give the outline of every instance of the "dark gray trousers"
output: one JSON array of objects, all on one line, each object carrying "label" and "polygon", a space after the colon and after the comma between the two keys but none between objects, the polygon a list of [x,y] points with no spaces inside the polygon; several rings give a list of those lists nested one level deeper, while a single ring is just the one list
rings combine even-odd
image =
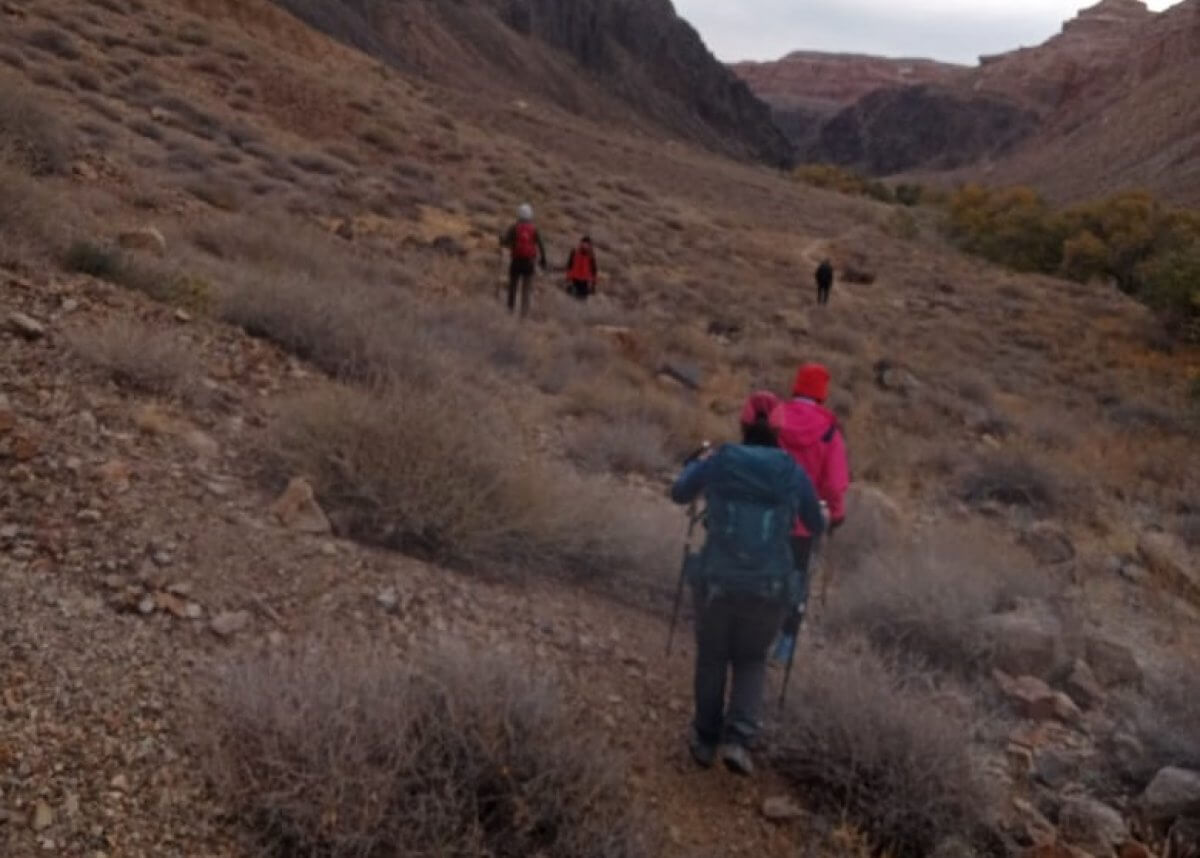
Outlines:
[{"label": "dark gray trousers", "polygon": [[[699,739],[709,744],[730,743],[750,746],[758,733],[765,689],[768,653],[785,613],[785,607],[777,602],[744,596],[717,596],[709,600],[701,587],[695,590],[697,650],[694,681],[695,712],[693,726]],[[726,708],[726,685],[732,672],[732,686]]]}]

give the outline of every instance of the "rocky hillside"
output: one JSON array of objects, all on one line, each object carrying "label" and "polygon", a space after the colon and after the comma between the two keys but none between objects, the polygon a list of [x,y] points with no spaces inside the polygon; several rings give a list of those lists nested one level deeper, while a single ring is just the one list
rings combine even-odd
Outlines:
[{"label": "rocky hillside", "polygon": [[[757,92],[777,110],[781,124],[798,146],[800,160],[837,163],[877,173],[987,166],[990,181],[1033,181],[1055,196],[1072,197],[1131,184],[1143,185],[1181,202],[1200,201],[1200,156],[1193,142],[1200,110],[1200,91],[1193,85],[1200,60],[1200,1],[1186,0],[1163,14],[1151,13],[1140,0],[1103,0],[1064,24],[1061,31],[1040,45],[982,58],[977,67],[955,71],[934,65],[913,65],[914,74],[934,75],[936,88],[887,79],[814,128],[811,104],[831,104],[828,84],[813,76],[783,74],[796,61],[785,59],[774,68],[737,69]],[[795,120],[796,109],[808,110],[808,121]],[[972,177],[971,168],[955,177]]]},{"label": "rocky hillside", "polygon": [[775,62],[742,62],[732,66],[735,73],[749,84],[752,90],[771,106],[777,124],[802,151],[811,146],[822,125],[834,115],[876,90],[948,82],[967,72],[966,67],[920,59],[895,59],[858,55],[797,51]]},{"label": "rocky hillside", "polygon": [[710,148],[779,165],[790,163],[793,150],[772,122],[769,109],[751,93],[748,87],[711,55],[694,29],[676,14],[670,0],[590,0],[566,4],[553,0],[482,0],[433,4],[412,0],[383,4],[345,4],[331,0],[276,0],[280,5],[314,27],[402,69],[446,83],[475,86],[523,98],[540,97],[588,117],[662,128]]}]

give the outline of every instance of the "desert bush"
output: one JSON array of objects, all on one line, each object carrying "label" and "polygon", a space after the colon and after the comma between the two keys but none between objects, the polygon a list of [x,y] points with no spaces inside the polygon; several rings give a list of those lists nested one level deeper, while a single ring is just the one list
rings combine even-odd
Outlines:
[{"label": "desert bush", "polygon": [[795,676],[790,705],[782,718],[772,755],[775,772],[799,791],[811,808],[851,821],[869,837],[879,852],[903,858],[931,855],[943,839],[956,835],[974,841],[986,837],[988,808],[992,802],[972,764],[972,724],[932,696],[929,676],[865,649],[847,645],[829,645],[812,653]]},{"label": "desert bush", "polygon": [[539,855],[548,858],[640,858],[654,853],[625,793],[621,771],[609,750],[583,734],[548,682],[522,665],[485,654],[443,653],[417,662],[342,647],[337,650],[314,649],[302,654],[248,659],[224,669],[204,694],[194,720],[198,753],[219,793],[270,854],[346,858],[433,855]]},{"label": "desert bush", "polygon": [[241,205],[239,193],[236,186],[226,181],[209,178],[202,178],[188,184],[186,190],[198,199],[216,208],[230,212],[238,210]]},{"label": "desert bush", "polygon": [[1200,768],[1200,665],[1194,657],[1187,656],[1170,661],[1163,669],[1148,676],[1145,687],[1141,692],[1123,694],[1118,701],[1118,708],[1141,742],[1143,751],[1138,758],[1124,760],[1126,771],[1122,772],[1135,788],[1142,788],[1163,766],[1175,766],[1194,769]]},{"label": "desert bush", "polygon": [[14,81],[0,80],[0,165],[7,164],[36,175],[48,175],[65,171],[70,154],[68,132],[65,126]]},{"label": "desert bush", "polygon": [[61,243],[65,242],[68,229],[59,204],[52,191],[24,173],[0,162],[0,237],[0,266],[19,266],[29,264],[37,258],[54,255],[60,252]]},{"label": "desert bush", "polygon": [[113,247],[100,245],[86,240],[77,240],[67,249],[63,259],[63,264],[66,270],[103,279],[115,279],[122,263],[121,251]]},{"label": "desert bush", "polygon": [[915,657],[937,668],[969,676],[985,667],[987,642],[979,632],[979,620],[1013,606],[1021,599],[1047,596],[1052,584],[1009,548],[975,528],[954,528],[928,535],[910,544],[895,542],[860,559],[857,565],[841,563],[830,567],[836,589],[822,615],[822,626],[837,636],[863,635],[883,653],[903,657]]},{"label": "desert bush", "polygon": [[62,59],[75,60],[80,58],[80,52],[68,33],[58,30],[47,28],[42,28],[29,33],[26,40],[28,44],[42,51],[49,53]]},{"label": "desert bush", "polygon": [[665,451],[665,435],[662,428],[642,418],[611,421],[587,420],[571,428],[567,441],[567,450],[571,458],[588,470],[599,472],[640,473],[651,476],[659,475],[671,468],[672,463]]},{"label": "desert bush", "polygon": [[523,460],[512,453],[520,435],[507,415],[489,398],[441,365],[437,388],[381,387],[368,391],[334,387],[301,398],[284,407],[264,456],[267,476],[278,483],[297,473],[310,474],[322,502],[353,537],[460,567],[498,572],[524,570],[571,576],[607,576],[628,571],[659,570],[670,567],[670,540],[664,540],[656,516],[629,499],[574,478],[564,470]]},{"label": "desert bush", "polygon": [[1030,188],[1020,187],[991,190],[977,185],[967,185],[957,191],[950,199],[948,225],[951,237],[966,251],[1022,271],[1054,272],[1060,266],[1065,228],[1040,196]]},{"label": "desert bush", "polygon": [[123,320],[109,322],[98,327],[76,331],[71,335],[70,342],[75,351],[89,363],[101,369],[119,384],[156,395],[188,395],[198,370],[198,360],[195,352],[176,337],[138,322]]},{"label": "desert bush", "polygon": [[642,386],[623,376],[614,367],[601,374],[573,381],[563,393],[562,411],[580,417],[592,416],[613,420],[636,419],[658,427],[663,431],[668,455],[677,458],[694,449],[701,441],[721,437],[723,427],[715,426],[711,415],[694,403],[679,395],[653,387]]},{"label": "desert bush", "polygon": [[1052,511],[1057,508],[1062,500],[1063,488],[1058,478],[1023,452],[1010,449],[986,453],[976,459],[960,477],[958,489],[961,498],[970,503],[995,502],[1010,506],[1024,506],[1040,512]]},{"label": "desert bush", "polygon": [[1136,271],[1140,285],[1139,296],[1154,309],[1161,313],[1170,327],[1177,331],[1189,331],[1190,323],[1200,318],[1200,235],[1195,242],[1184,248],[1171,250],[1157,255],[1142,263]]}]

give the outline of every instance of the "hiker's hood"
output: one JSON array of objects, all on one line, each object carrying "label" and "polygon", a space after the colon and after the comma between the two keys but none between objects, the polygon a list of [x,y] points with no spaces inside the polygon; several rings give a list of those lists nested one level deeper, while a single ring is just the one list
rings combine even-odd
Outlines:
[{"label": "hiker's hood", "polygon": [[806,399],[798,398],[782,405],[773,412],[771,419],[772,427],[777,433],[780,445],[787,449],[808,447],[821,441],[837,423],[837,416],[821,405]]}]

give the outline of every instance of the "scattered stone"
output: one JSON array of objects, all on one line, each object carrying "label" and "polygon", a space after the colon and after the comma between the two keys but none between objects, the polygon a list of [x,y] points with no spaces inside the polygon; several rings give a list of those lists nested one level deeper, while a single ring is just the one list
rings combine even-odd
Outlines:
[{"label": "scattered stone", "polygon": [[1029,774],[1034,768],[1034,756],[1031,749],[1021,744],[1014,742],[1009,742],[1005,749],[1005,757],[1008,763],[1010,772],[1014,777],[1023,778]]},{"label": "scattered stone", "polygon": [[1033,843],[1037,846],[1041,846],[1054,843],[1059,836],[1054,826],[1038,808],[1026,799],[1020,798],[1013,798],[1013,806],[1018,814],[1027,841]]},{"label": "scattered stone", "polygon": [[178,619],[188,619],[187,605],[175,595],[165,592],[159,592],[154,595],[155,606],[159,609],[167,612]]},{"label": "scattered stone", "polygon": [[206,433],[193,427],[183,432],[182,439],[187,446],[198,456],[202,458],[216,458],[220,453],[220,447],[218,442]]},{"label": "scattered stone", "polygon": [[1148,532],[1141,535],[1138,542],[1138,552],[1146,567],[1154,573],[1186,582],[1194,587],[1200,588],[1200,566],[1191,562],[1187,547],[1175,535],[1164,532]]},{"label": "scattered stone", "polygon": [[127,792],[129,788],[129,782],[127,776],[122,773],[114,776],[110,781],[110,787],[115,790],[121,792]]},{"label": "scattered stone", "polygon": [[1131,648],[1106,638],[1096,635],[1086,637],[1085,646],[1087,660],[1097,680],[1105,687],[1110,687],[1126,685],[1140,687],[1143,681],[1143,672]]},{"label": "scattered stone", "polygon": [[61,304],[61,308],[64,313],[69,314],[74,313],[79,308],[80,303],[77,299],[71,298],[65,298]]},{"label": "scattered stone", "polygon": [[250,612],[244,611],[224,612],[214,617],[210,624],[211,630],[220,637],[228,638],[245,629],[251,621]]},{"label": "scattered stone", "polygon": [[1176,767],[1167,767],[1160,770],[1146,788],[1139,800],[1139,805],[1150,822],[1165,822],[1184,816],[1200,814],[1200,772]]},{"label": "scattered stone", "polygon": [[31,828],[35,831],[40,832],[45,830],[54,824],[54,811],[45,801],[39,800],[36,803],[31,813],[29,823]]},{"label": "scattered stone", "polygon": [[398,595],[395,587],[389,587],[378,594],[376,598],[377,603],[382,606],[385,610],[390,611],[394,610],[398,604]]},{"label": "scattered stone", "polygon": [[1064,687],[1073,700],[1085,709],[1090,709],[1102,703],[1105,698],[1104,691],[1087,662],[1080,660],[1075,660],[1071,673],[1065,682]]},{"label": "scattered stone", "polygon": [[174,319],[178,322],[185,324],[192,322],[193,318],[192,314],[181,308],[175,310],[174,315]]},{"label": "scattered stone", "polygon": [[1011,675],[1029,675],[1044,679],[1056,676],[1069,664],[1062,641],[1062,628],[1058,620],[1043,606],[1030,607],[988,616],[979,621],[978,628],[988,652],[992,666]]},{"label": "scattered stone", "polygon": [[102,514],[97,510],[89,508],[79,511],[76,516],[77,520],[82,523],[99,523],[102,519]]},{"label": "scattered stone", "polygon": [[1073,726],[1082,724],[1082,714],[1078,708],[1066,695],[1053,689],[1042,680],[1030,675],[1014,678],[999,670],[994,670],[993,675],[998,685],[1020,715],[1025,718],[1036,721],[1044,721],[1056,719]]},{"label": "scattered stone", "polygon": [[764,800],[761,810],[764,817],[769,820],[776,822],[784,822],[794,820],[804,816],[804,810],[790,798],[786,796],[772,796]]},{"label": "scattered stone", "polygon": [[203,618],[204,612],[202,606],[194,602],[190,602],[186,604],[184,614],[185,618],[191,620],[198,620]]},{"label": "scattered stone", "polygon": [[1108,855],[1116,847],[1127,841],[1129,837],[1128,827],[1120,813],[1107,805],[1092,798],[1082,797],[1066,800],[1059,813],[1059,832],[1067,842],[1078,846],[1096,855]]},{"label": "scattered stone", "polygon": [[155,122],[168,123],[172,115],[166,109],[160,106],[155,106],[150,109],[150,116]]},{"label": "scattered stone", "polygon": [[153,595],[145,595],[138,603],[137,608],[138,612],[143,615],[150,615],[156,610],[157,604]]},{"label": "scattered stone", "polygon": [[115,491],[120,492],[128,489],[132,472],[130,465],[122,460],[109,460],[99,467],[96,472],[97,478]]},{"label": "scattered stone", "polygon": [[117,240],[120,247],[129,250],[136,250],[154,253],[161,256],[167,252],[167,242],[161,231],[154,227],[145,227],[120,233]]},{"label": "scattered stone", "polygon": [[930,858],[975,858],[976,852],[968,841],[962,837],[953,835],[941,840],[930,854]]},{"label": "scattered stone", "polygon": [[701,389],[703,378],[701,370],[695,365],[676,360],[667,360],[659,369],[659,374],[675,381],[693,391]]},{"label": "scattered stone", "polygon": [[1075,559],[1076,553],[1073,543],[1062,528],[1048,522],[1039,522],[1027,529],[1021,536],[1020,541],[1030,552],[1038,563],[1045,566],[1060,565]]},{"label": "scattered stone", "polygon": [[881,359],[875,363],[874,368],[876,384],[882,389],[907,396],[919,390],[924,384],[910,371],[905,367],[887,359]]},{"label": "scattered stone", "polygon": [[311,485],[304,477],[297,477],[292,479],[285,490],[271,507],[271,513],[284,526],[297,532],[313,534],[329,534],[332,530],[330,522],[318,503]]},{"label": "scattered stone", "polygon": [[28,340],[35,340],[44,336],[46,331],[45,325],[39,321],[24,313],[17,311],[12,311],[7,319],[10,330]]},{"label": "scattered stone", "polygon": [[1033,769],[1035,779],[1051,789],[1060,790],[1076,779],[1081,769],[1081,761],[1079,755],[1062,749],[1050,747],[1038,750],[1034,756]]}]

